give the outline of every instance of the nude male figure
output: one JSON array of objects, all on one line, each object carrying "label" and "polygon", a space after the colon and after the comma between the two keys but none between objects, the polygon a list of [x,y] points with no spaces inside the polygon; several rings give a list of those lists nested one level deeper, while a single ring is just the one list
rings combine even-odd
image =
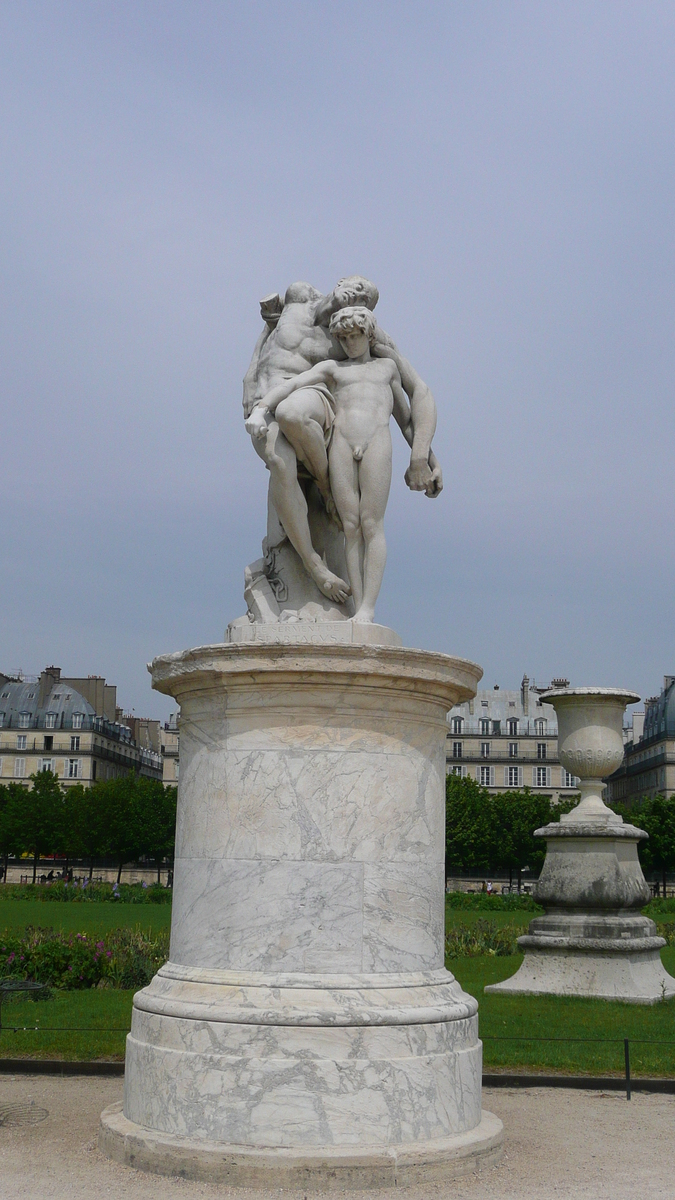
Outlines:
[{"label": "nude male figure", "polygon": [[[270,469],[270,499],[285,532],[321,592],[338,603],[344,602],[350,590],[346,582],[331,572],[312,545],[306,498],[298,479],[298,460],[304,465],[317,484],[329,514],[336,513],[329,479],[327,450],[333,419],[331,396],[325,383],[296,389],[291,401],[285,405],[278,419],[268,416],[265,437],[253,437],[254,447]],[[247,418],[254,407],[276,384],[292,379],[323,360],[344,360],[344,351],[327,327],[334,312],[355,304],[374,309],[379,296],[376,286],[356,275],[340,281],[331,294],[323,296],[308,284],[298,283],[290,286],[282,303],[277,295],[265,298],[260,307],[266,326],[258,340],[244,383],[244,413]],[[409,487],[435,497],[443,487],[440,469],[430,449],[437,413],[431,392],[382,331],[378,330],[374,353],[394,359],[411,400],[410,408],[405,401],[408,431],[406,436],[412,447],[411,462],[405,477]]]},{"label": "nude male figure", "polygon": [[283,423],[284,409],[295,392],[314,387],[327,387],[333,399],[335,413],[328,455],[332,491],[345,534],[348,575],[356,610],[353,621],[372,623],[386,562],[384,518],[391,482],[392,454],[390,419],[394,411],[400,424],[407,427],[408,406],[397,365],[391,358],[372,359],[370,350],[376,334],[376,322],[371,312],[362,305],[341,309],[330,320],[330,332],[338,338],[347,357],[345,361],[326,360],[298,376],[276,386],[253,408],[246,427],[253,435],[264,436],[268,414],[276,415],[279,425]]}]

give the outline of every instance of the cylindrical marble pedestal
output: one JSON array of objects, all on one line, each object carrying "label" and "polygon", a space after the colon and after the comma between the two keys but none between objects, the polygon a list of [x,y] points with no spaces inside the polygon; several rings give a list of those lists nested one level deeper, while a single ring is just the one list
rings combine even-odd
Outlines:
[{"label": "cylindrical marble pedestal", "polygon": [[232,644],[207,647],[154,660],[153,685],[181,704],[181,766],[170,961],[137,996],[127,1045],[124,1104],[102,1114],[101,1146],[112,1156],[156,1172],[263,1186],[376,1186],[446,1177],[498,1159],[502,1133],[500,1121],[481,1111],[481,1047],[477,1033],[477,1006],[444,968],[444,802],[446,711],[475,692],[481,669],[460,659],[398,647],[345,644]]}]

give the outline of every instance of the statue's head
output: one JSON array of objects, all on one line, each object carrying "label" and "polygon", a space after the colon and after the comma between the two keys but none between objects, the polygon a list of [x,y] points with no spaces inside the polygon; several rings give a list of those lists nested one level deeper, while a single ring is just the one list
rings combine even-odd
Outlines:
[{"label": "statue's head", "polygon": [[306,303],[312,301],[319,301],[322,297],[321,293],[311,285],[305,282],[295,282],[290,285],[285,294],[284,304],[301,303]]},{"label": "statue's head", "polygon": [[339,280],[332,293],[333,297],[337,304],[338,308],[344,308],[350,306],[364,306],[370,310],[374,310],[379,298],[379,292],[375,284],[363,277],[356,275]]},{"label": "statue's head", "polygon": [[349,358],[356,358],[361,356],[374,341],[377,327],[375,318],[370,310],[363,305],[346,307],[333,314],[330,321],[329,330],[332,335],[338,339]]}]

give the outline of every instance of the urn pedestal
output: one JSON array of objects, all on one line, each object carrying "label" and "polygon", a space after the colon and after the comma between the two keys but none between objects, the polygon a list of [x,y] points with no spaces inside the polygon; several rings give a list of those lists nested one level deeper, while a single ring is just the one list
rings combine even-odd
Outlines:
[{"label": "urn pedestal", "polygon": [[565,769],[580,777],[581,802],[560,820],[537,830],[535,836],[546,838],[548,854],[533,896],[547,911],[530,923],[527,934],[517,940],[526,957],[516,975],[484,990],[489,992],[576,995],[651,1004],[675,994],[675,980],[664,969],[659,952],[665,941],[656,935],[655,922],[639,913],[651,896],[638,859],[637,844],[648,834],[625,822],[602,801],[602,778],[617,769],[623,758],[622,719],[626,705],[639,699],[634,693],[609,689],[580,688],[551,690],[541,697],[556,708],[559,727],[559,757]]},{"label": "urn pedestal", "polygon": [[109,1155],[144,1169],[236,1184],[278,1187],[374,1187],[445,1178],[497,1161],[501,1153],[502,1123],[481,1109],[481,1050],[476,1003],[444,968],[444,800],[446,712],[454,703],[474,695],[481,669],[462,660],[396,646],[355,644],[338,631],[296,629],[286,626],[281,641],[233,642],[160,658],[152,664],[153,686],[174,696],[181,704],[181,762],[170,960],[135,998],[127,1045],[124,1103],[103,1113],[100,1144]]}]

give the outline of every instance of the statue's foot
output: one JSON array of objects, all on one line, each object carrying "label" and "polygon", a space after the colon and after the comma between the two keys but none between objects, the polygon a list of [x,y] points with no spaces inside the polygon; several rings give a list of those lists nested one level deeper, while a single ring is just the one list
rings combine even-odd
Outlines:
[{"label": "statue's foot", "polygon": [[321,560],[310,566],[310,573],[319,590],[329,599],[341,604],[345,603],[351,592],[349,585],[343,580],[331,572]]},{"label": "statue's foot", "polygon": [[358,623],[370,624],[374,622],[374,610],[369,610],[362,607],[357,611],[352,619],[353,622]]}]

